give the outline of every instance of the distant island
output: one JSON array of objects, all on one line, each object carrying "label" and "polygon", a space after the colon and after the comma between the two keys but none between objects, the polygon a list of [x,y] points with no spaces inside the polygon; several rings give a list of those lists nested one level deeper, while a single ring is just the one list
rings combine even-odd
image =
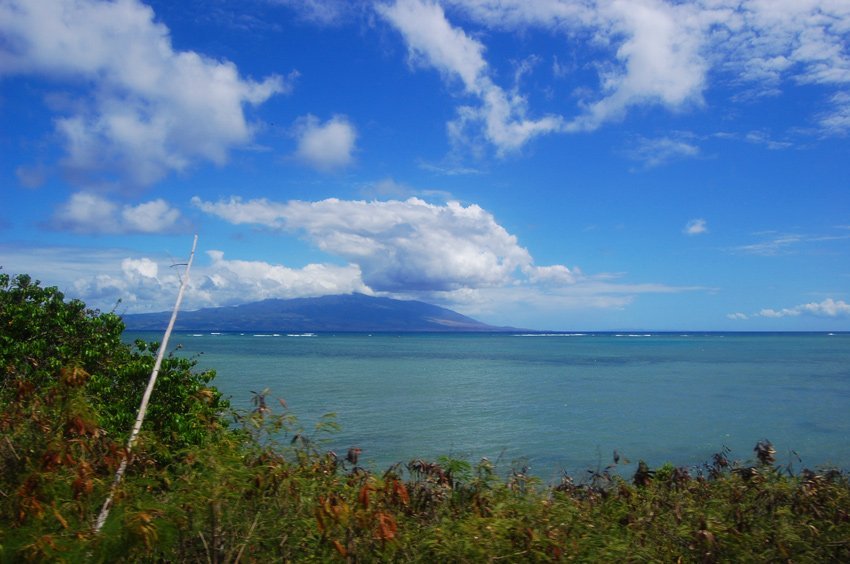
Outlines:
[{"label": "distant island", "polygon": [[[205,331],[365,332],[505,332],[517,330],[516,328],[492,326],[445,308],[418,301],[409,301],[355,294],[336,295],[313,298],[271,299],[239,305],[179,312],[174,330]],[[123,315],[123,320],[128,330],[164,330],[170,318],[171,312]]]}]

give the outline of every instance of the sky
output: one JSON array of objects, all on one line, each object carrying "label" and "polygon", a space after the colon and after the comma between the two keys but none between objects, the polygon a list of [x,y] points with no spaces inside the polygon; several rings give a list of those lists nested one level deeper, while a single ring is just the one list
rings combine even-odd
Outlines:
[{"label": "sky", "polygon": [[491,324],[546,330],[727,330],[731,331],[850,330],[850,3],[846,0],[215,0],[0,0],[0,265],[6,274],[26,273],[100,310],[126,313],[171,310],[195,233],[200,237],[183,309],[355,292],[435,303]]}]

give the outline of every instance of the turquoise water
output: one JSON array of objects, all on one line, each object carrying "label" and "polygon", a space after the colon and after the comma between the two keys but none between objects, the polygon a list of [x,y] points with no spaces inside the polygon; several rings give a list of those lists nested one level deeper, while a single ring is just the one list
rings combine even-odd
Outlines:
[{"label": "turquoise water", "polygon": [[[181,343],[183,355],[200,354],[200,367],[217,369],[216,385],[240,408],[250,407],[250,391],[270,390],[273,397],[281,397],[308,429],[324,413],[335,412],[342,429],[326,447],[343,452],[352,445],[364,449],[360,459],[379,471],[396,462],[448,455],[475,462],[485,455],[506,471],[513,463],[531,466],[532,472],[545,479],[556,479],[564,470],[574,474],[609,464],[615,448],[626,458],[658,464],[699,465],[726,445],[736,459],[751,459],[753,445],[764,437],[774,442],[780,463],[794,462],[794,467],[832,465],[850,469],[850,334],[586,334],[534,336],[495,334],[320,334],[312,336],[185,333],[172,335],[169,349]],[[161,339],[158,333],[133,333],[126,338]]]}]

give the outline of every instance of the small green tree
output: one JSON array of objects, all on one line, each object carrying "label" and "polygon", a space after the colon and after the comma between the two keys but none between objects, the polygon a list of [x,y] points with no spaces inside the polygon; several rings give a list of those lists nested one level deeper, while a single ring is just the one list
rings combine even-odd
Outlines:
[{"label": "small green tree", "polygon": [[[64,295],[55,287],[44,288],[25,274],[14,278],[2,273],[0,282],[0,402],[19,397],[24,402],[50,393],[59,382],[62,370],[76,370],[78,374],[86,374],[84,388],[104,430],[114,438],[126,436],[133,423],[142,393],[152,369],[158,344],[136,340],[134,348],[121,341],[124,324],[118,315],[89,309],[79,300],[64,301]],[[174,449],[202,443],[211,429],[220,429],[227,425],[222,416],[229,410],[229,404],[210,383],[216,375],[214,371],[197,372],[195,360],[170,355],[164,361],[150,407],[150,421],[144,428]]]},{"label": "small green tree", "polygon": [[[61,542],[82,531],[88,531],[123,455],[123,443],[132,426],[143,391],[154,362],[157,345],[139,341],[133,347],[121,341],[124,325],[119,316],[90,309],[80,300],[67,301],[56,287],[45,288],[25,274],[14,277],[0,273],[0,494],[0,522],[17,528],[16,545],[5,540],[0,526],[0,554],[14,554],[38,560],[49,558],[69,548]],[[228,430],[229,404],[210,383],[215,372],[195,372],[195,360],[171,356],[164,361],[144,429],[144,445],[136,455],[165,464],[186,448],[206,445]]]}]

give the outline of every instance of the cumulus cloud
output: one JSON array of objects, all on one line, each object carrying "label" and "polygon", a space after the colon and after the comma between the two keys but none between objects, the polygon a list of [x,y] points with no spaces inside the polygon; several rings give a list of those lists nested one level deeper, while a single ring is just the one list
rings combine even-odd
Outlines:
[{"label": "cumulus cloud", "polygon": [[295,125],[295,134],[297,138],[297,149],[295,155],[297,159],[311,167],[325,171],[350,165],[353,160],[353,153],[357,136],[355,128],[345,116],[334,116],[323,124],[315,116],[309,115],[298,120]]},{"label": "cumulus cloud", "polygon": [[363,282],[359,268],[352,264],[341,266],[325,264],[310,264],[300,269],[296,269],[263,261],[228,260],[221,251],[215,250],[207,252],[213,263],[202,271],[200,280],[194,289],[198,299],[206,303],[240,303],[271,298],[284,298],[307,297],[335,294],[348,294],[356,292],[369,294],[373,291]]},{"label": "cumulus cloud", "polygon": [[850,304],[842,300],[837,300],[830,297],[819,302],[813,302],[802,304],[787,308],[776,309],[770,308],[764,308],[757,312],[749,314],[739,312],[726,315],[727,318],[733,320],[748,320],[756,318],[760,318],[777,319],[789,317],[795,318],[804,316],[821,318],[838,319],[850,318]]},{"label": "cumulus cloud", "polygon": [[184,170],[198,159],[223,164],[230,149],[249,143],[254,133],[245,115],[244,106],[261,104],[271,96],[290,88],[281,76],[271,76],[261,81],[242,78],[234,64],[209,58],[195,52],[173,50],[168,28],[155,21],[152,9],[137,0],[106,2],[94,0],[11,0],[0,4],[0,31],[5,39],[0,44],[0,75],[42,75],[87,90],[74,113],[57,117],[54,123],[68,150],[63,164],[77,176],[116,177],[146,186],[171,172]]},{"label": "cumulus cloud", "polygon": [[757,315],[761,317],[773,318],[792,317],[807,315],[830,318],[841,318],[850,317],[850,304],[842,300],[836,300],[829,298],[819,302],[813,302],[779,310],[766,308],[761,310]]},{"label": "cumulus cloud", "polygon": [[356,266],[365,285],[376,293],[402,298],[414,298],[453,307],[467,314],[506,319],[507,311],[521,319],[531,311],[542,312],[624,308],[639,295],[702,290],[694,287],[674,287],[662,284],[629,284],[604,274],[589,275],[564,265],[536,265],[529,251],[488,212],[475,204],[465,205],[455,202],[437,205],[415,198],[385,201],[346,201],[331,199],[315,202],[275,202],[263,199],[243,201],[237,197],[212,203],[194,197],[193,204],[203,211],[235,224],[256,224],[289,233],[300,233],[319,248]]},{"label": "cumulus cloud", "polygon": [[77,233],[105,234],[128,233],[162,233],[173,232],[179,228],[180,213],[163,200],[159,199],[135,205],[120,206],[107,198],[90,192],[79,192],[72,195],[68,202],[59,207],[52,220],[52,227]]},{"label": "cumulus cloud", "polygon": [[581,276],[580,270],[576,269],[571,270],[565,266],[561,265],[551,265],[553,266],[534,267],[528,266],[523,270],[528,276],[529,280],[533,283],[564,285],[575,284]]},{"label": "cumulus cloud", "polygon": [[378,291],[413,290],[450,290],[465,287],[495,286],[509,283],[518,269],[532,267],[532,259],[527,250],[519,245],[516,238],[499,225],[491,214],[476,205],[464,206],[456,202],[435,206],[415,197],[404,201],[347,201],[332,199],[315,202],[294,201],[282,203],[262,199],[246,201],[236,198],[215,202],[206,202],[194,197],[193,204],[202,210],[235,224],[250,223],[301,233],[320,249],[359,265],[365,282]]},{"label": "cumulus cloud", "polygon": [[[568,325],[569,312],[622,309],[644,294],[661,294],[701,290],[693,287],[673,287],[662,284],[631,284],[616,280],[610,275],[587,276],[578,270],[557,265],[550,267],[525,266],[517,272],[517,276],[500,285],[461,285],[447,290],[406,288],[381,292],[366,283],[356,260],[344,265],[315,263],[297,269],[278,263],[226,258],[224,252],[213,250],[195,258],[183,309],[232,305],[271,298],[291,298],[356,292],[408,299],[419,299],[443,305],[486,320],[502,319],[506,323],[521,324],[539,315],[551,317],[551,327]],[[81,298],[91,306],[111,311],[121,299],[118,311],[129,313],[170,310],[180,285],[181,267],[172,268],[175,259],[163,256],[136,254],[129,256],[125,250],[64,247],[23,247],[0,244],[0,263],[8,273],[26,272],[62,289],[68,296]]]},{"label": "cumulus cloud", "polygon": [[169,231],[175,228],[180,217],[179,211],[170,207],[168,203],[161,199],[151,201],[134,206],[124,206],[121,212],[122,219],[127,231],[137,232],[154,233]]},{"label": "cumulus cloud", "polygon": [[704,234],[708,232],[707,223],[705,219],[697,218],[698,219],[693,219],[688,222],[683,230],[683,233],[690,236]]},{"label": "cumulus cloud", "polygon": [[[231,305],[273,298],[294,298],[358,292],[370,294],[371,290],[362,282],[359,269],[354,265],[341,266],[322,264],[309,264],[302,268],[291,268],[284,265],[260,261],[228,260],[220,250],[206,252],[212,263],[204,265],[198,260],[193,267],[186,292],[185,309]],[[177,269],[173,269],[169,260],[162,257],[126,257],[122,259],[113,256],[88,272],[77,272],[63,283],[67,291],[93,305],[110,308],[120,300],[120,311],[127,313],[169,310],[180,285]]]},{"label": "cumulus cloud", "polygon": [[459,81],[465,93],[478,99],[478,105],[466,105],[458,108],[458,117],[447,125],[453,142],[465,145],[475,142],[479,136],[494,146],[500,154],[518,150],[532,138],[542,134],[558,131],[562,124],[562,117],[550,115],[537,119],[528,118],[527,100],[517,91],[508,92],[493,82],[484,55],[484,45],[449,22],[442,7],[437,3],[426,0],[399,0],[389,5],[378,5],[377,11],[401,33],[408,47],[411,63],[436,68],[448,81]]}]

